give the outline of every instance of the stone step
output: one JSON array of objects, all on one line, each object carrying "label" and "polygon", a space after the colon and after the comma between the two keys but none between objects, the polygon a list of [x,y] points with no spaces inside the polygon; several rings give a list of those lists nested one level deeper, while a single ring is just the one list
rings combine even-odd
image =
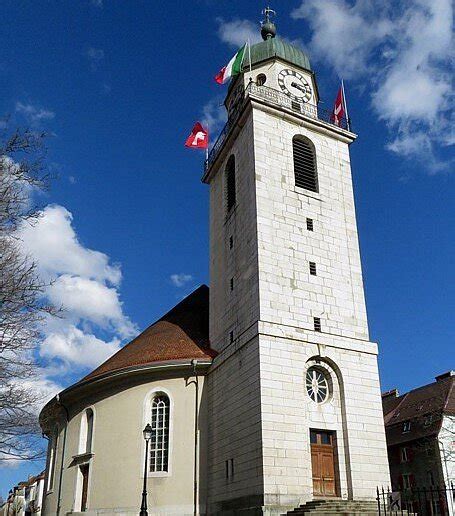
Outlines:
[{"label": "stone step", "polygon": [[333,506],[340,507],[370,507],[374,508],[378,506],[376,502],[369,503],[361,502],[349,501],[345,503],[341,502],[314,503],[310,502],[299,507],[313,508],[322,507],[329,507]]},{"label": "stone step", "polygon": [[374,516],[378,515],[376,501],[350,500],[334,499],[332,500],[314,500],[302,505],[294,510],[287,513],[288,516],[309,515],[324,515],[361,516]]},{"label": "stone step", "polygon": [[317,511],[312,510],[308,511],[303,509],[300,511],[293,512],[290,514],[301,515],[305,516],[306,514],[318,516],[317,515],[321,516],[325,515],[329,516],[333,514],[337,514],[339,516],[378,516],[378,511],[369,511],[361,510],[347,511],[343,509],[335,510],[318,509]]}]

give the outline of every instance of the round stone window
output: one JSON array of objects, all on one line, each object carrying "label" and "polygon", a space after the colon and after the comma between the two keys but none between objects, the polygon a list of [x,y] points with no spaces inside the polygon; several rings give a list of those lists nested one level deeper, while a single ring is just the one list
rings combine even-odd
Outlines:
[{"label": "round stone window", "polygon": [[259,74],[256,79],[256,82],[257,86],[263,86],[266,82],[266,75],[264,74]]},{"label": "round stone window", "polygon": [[320,369],[316,367],[310,367],[307,372],[306,377],[306,389],[309,396],[315,403],[322,403],[328,399],[329,393],[329,381],[328,376],[325,372]]}]

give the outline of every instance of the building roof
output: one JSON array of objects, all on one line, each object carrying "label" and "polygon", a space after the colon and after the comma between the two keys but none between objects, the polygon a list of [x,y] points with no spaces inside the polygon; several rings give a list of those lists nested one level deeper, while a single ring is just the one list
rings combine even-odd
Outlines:
[{"label": "building roof", "polygon": [[[451,371],[437,377],[435,382],[412,390],[400,396],[396,389],[383,393],[382,397],[383,411],[388,445],[392,445],[438,434],[441,426],[441,419],[443,415],[455,415],[455,373]],[[412,423],[409,431],[403,433],[403,424],[408,421]]]},{"label": "building roof", "polygon": [[248,69],[250,65],[250,54],[251,56],[251,66],[271,58],[280,58],[304,69],[311,71],[310,62],[308,57],[302,49],[278,37],[269,37],[269,38],[256,44],[252,45],[250,51],[245,53],[243,64],[243,70]]},{"label": "building roof", "polygon": [[84,382],[111,373],[116,372],[136,366],[145,366],[158,362],[173,361],[187,359],[212,359],[217,353],[210,348],[208,333],[209,317],[209,289],[206,285],[202,285],[115,354],[80,381]]}]

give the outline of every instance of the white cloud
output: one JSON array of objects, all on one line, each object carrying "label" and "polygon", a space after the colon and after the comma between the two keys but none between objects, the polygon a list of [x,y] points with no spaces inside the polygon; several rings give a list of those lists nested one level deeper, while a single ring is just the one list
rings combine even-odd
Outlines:
[{"label": "white cloud", "polygon": [[203,107],[202,114],[202,122],[203,126],[208,128],[209,132],[210,144],[214,144],[216,135],[223,127],[227,120],[227,113],[221,96],[218,96],[208,101]]},{"label": "white cloud", "polygon": [[378,2],[376,13],[378,17],[375,23],[367,23],[371,9],[369,2],[356,1],[352,6],[343,0],[309,0],[302,3],[300,7],[291,12],[291,16],[296,19],[304,19],[310,24],[312,31],[312,38],[310,43],[311,57],[327,62],[333,67],[339,76],[349,78],[368,71],[368,61],[375,46],[379,42],[391,31],[392,25],[390,21],[381,18],[381,14],[384,10]]},{"label": "white cloud", "polygon": [[49,286],[47,294],[51,302],[56,306],[63,306],[72,318],[89,321],[104,329],[112,329],[124,338],[132,337],[136,331],[135,327],[123,313],[118,290],[107,286],[101,282],[78,276],[62,274]]},{"label": "white cloud", "polygon": [[121,271],[119,265],[110,265],[108,256],[104,253],[86,248],[80,243],[72,225],[73,216],[67,209],[59,205],[49,205],[43,211],[42,216],[34,226],[25,224],[18,233],[24,244],[25,252],[31,256],[37,261],[41,271],[47,276],[53,276],[61,274],[73,274],[100,281],[107,281],[114,285],[119,285],[121,280]]},{"label": "white cloud", "polygon": [[25,103],[18,101],[15,107],[16,112],[24,116],[28,123],[33,126],[37,126],[42,122],[46,120],[50,120],[55,117],[55,113],[47,109],[41,108],[34,105],[30,103]]},{"label": "white cloud", "polygon": [[305,18],[312,30],[312,36],[309,46],[313,57],[330,65],[340,77],[348,78],[369,89],[373,108],[377,116],[386,123],[392,136],[387,148],[406,157],[426,158],[426,162],[433,171],[444,168],[446,164],[438,162],[436,155],[438,147],[454,143],[451,120],[453,109],[453,96],[451,92],[451,81],[450,60],[453,56],[453,8],[450,0],[403,0],[399,2],[376,0],[359,0],[349,3],[344,0],[307,0],[291,14],[296,19]]},{"label": "white cloud", "polygon": [[173,285],[177,287],[182,287],[186,285],[188,283],[193,280],[193,276],[189,274],[181,273],[179,274],[173,274],[169,277]]},{"label": "white cloud", "polygon": [[18,235],[22,242],[24,251],[37,262],[41,275],[50,283],[46,292],[47,299],[57,307],[63,306],[62,318],[48,317],[44,326],[44,338],[40,345],[39,354],[44,361],[42,383],[52,386],[56,378],[59,382],[69,373],[76,374],[85,369],[95,367],[119,349],[124,341],[137,334],[137,328],[124,313],[119,291],[121,276],[120,266],[111,264],[109,258],[106,254],[87,248],[80,242],[72,224],[73,216],[65,207],[57,205],[48,205],[35,225],[24,224],[18,231]]},{"label": "white cloud", "polygon": [[94,368],[104,361],[121,348],[120,340],[116,338],[108,342],[101,340],[94,335],[83,332],[82,330],[73,325],[68,325],[62,332],[56,333],[50,333],[42,343],[40,349],[40,353],[41,357],[53,360],[58,359],[72,366],[88,368]]},{"label": "white cloud", "polygon": [[44,370],[39,370],[36,377],[28,380],[24,380],[20,383],[23,388],[33,390],[37,394],[39,401],[34,408],[37,414],[38,414],[44,404],[46,403],[62,390],[62,385],[52,380],[47,377],[48,371]]},{"label": "white cloud", "polygon": [[238,48],[245,44],[249,40],[251,45],[260,41],[261,41],[260,30],[259,24],[254,24],[248,20],[243,20],[237,19],[232,21],[226,22],[222,18],[218,18],[217,21],[219,23],[218,34],[222,41],[234,47]]}]

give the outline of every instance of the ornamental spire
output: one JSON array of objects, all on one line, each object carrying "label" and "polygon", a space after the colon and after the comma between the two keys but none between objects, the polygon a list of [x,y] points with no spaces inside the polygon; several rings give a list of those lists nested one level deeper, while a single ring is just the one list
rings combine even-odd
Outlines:
[{"label": "ornamental spire", "polygon": [[268,6],[262,10],[262,14],[266,17],[261,23],[261,35],[264,41],[265,40],[276,37],[276,27],[274,23],[271,19],[271,17],[276,15],[276,12]]}]

